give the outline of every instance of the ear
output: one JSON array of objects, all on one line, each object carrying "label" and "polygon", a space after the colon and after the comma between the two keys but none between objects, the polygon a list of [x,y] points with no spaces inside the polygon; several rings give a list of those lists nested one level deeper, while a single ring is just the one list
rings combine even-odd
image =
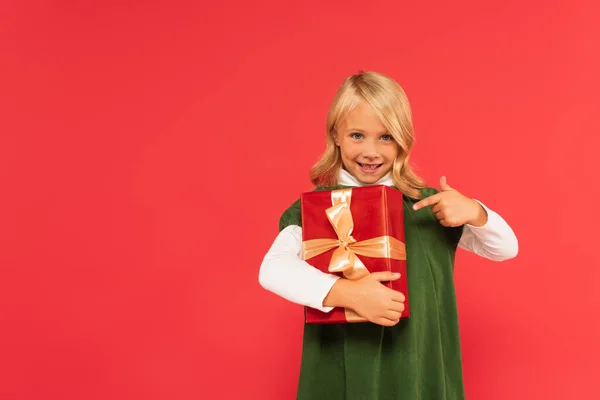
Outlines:
[{"label": "ear", "polygon": [[335,130],[331,132],[332,137],[334,141],[335,145],[339,147],[339,141],[337,132]]}]

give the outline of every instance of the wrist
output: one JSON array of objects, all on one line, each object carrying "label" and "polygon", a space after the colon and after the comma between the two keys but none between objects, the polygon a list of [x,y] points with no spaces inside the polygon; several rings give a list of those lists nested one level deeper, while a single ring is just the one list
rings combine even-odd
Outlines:
[{"label": "wrist", "polygon": [[354,282],[343,278],[341,278],[336,281],[327,295],[323,301],[323,306],[328,307],[340,307],[351,308],[352,298],[353,300],[352,291]]},{"label": "wrist", "polygon": [[487,222],[488,218],[487,212],[480,203],[475,200],[471,200],[473,201],[475,207],[474,216],[471,221],[468,222],[468,224],[473,226],[478,227],[484,226]]}]

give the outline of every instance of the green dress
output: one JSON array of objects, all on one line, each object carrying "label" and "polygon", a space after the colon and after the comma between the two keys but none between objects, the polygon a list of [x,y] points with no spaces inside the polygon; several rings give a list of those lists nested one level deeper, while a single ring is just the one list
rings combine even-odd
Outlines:
[{"label": "green dress", "polygon": [[[371,323],[325,324],[304,324],[302,359],[297,400],[464,400],[458,318],[453,275],[455,252],[462,233],[462,227],[452,228],[443,227],[432,213],[430,207],[415,211],[411,207],[416,201],[404,195],[404,211],[405,239],[407,251],[407,268],[411,314],[409,318],[402,319],[395,327],[385,327]],[[299,199],[280,218],[280,230],[290,225],[302,225]],[[421,191],[424,197],[437,193],[436,189],[428,188]],[[329,190],[343,188],[343,186],[317,188],[316,190]]]}]

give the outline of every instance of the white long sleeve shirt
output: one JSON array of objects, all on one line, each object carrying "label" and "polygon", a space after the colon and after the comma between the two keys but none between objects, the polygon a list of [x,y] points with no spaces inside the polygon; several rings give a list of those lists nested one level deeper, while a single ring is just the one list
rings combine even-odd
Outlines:
[{"label": "white long sleeve shirt", "polygon": [[[283,229],[276,238],[263,260],[259,272],[259,281],[262,287],[294,303],[314,308],[326,312],[332,311],[333,307],[323,307],[323,301],[339,277],[333,274],[322,272],[302,259],[302,228],[294,224]],[[518,252],[518,241],[512,229],[502,217],[478,201],[486,211],[488,218],[485,225],[478,227],[466,224],[459,242],[458,247],[493,261],[502,261],[515,257]],[[349,173],[342,169],[339,175],[338,184],[348,186],[364,186]],[[390,172],[374,184],[393,185]]]}]

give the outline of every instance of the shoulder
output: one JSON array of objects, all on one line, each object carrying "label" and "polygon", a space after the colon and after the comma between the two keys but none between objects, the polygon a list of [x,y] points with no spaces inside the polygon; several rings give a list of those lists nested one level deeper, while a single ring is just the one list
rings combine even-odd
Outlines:
[{"label": "shoulder", "polygon": [[431,187],[425,187],[420,190],[421,194],[421,198],[414,198],[410,197],[405,194],[403,194],[404,201],[409,205],[412,207],[412,205],[413,205],[419,201],[438,193],[439,191],[438,189]]},{"label": "shoulder", "polygon": [[281,231],[288,226],[293,225],[302,226],[301,213],[301,201],[302,200],[298,199],[288,207],[283,213],[280,218],[279,225],[279,231]]},{"label": "shoulder", "polygon": [[439,190],[433,187],[426,187],[422,189],[421,192],[422,197],[420,198],[425,198],[433,195],[439,193]]}]

